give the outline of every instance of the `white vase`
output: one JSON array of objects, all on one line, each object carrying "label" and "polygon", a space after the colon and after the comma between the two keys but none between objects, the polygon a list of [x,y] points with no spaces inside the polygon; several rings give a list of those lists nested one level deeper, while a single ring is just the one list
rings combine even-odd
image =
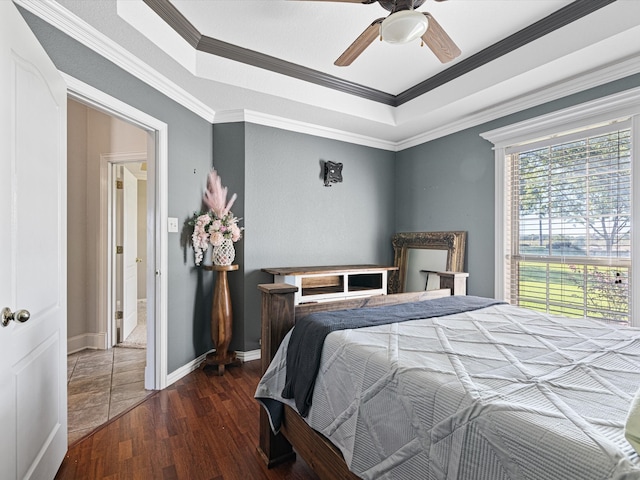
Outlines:
[{"label": "white vase", "polygon": [[218,246],[214,246],[212,252],[212,260],[214,265],[228,266],[232,264],[235,257],[235,250],[234,245],[231,239],[224,239],[222,243]]}]

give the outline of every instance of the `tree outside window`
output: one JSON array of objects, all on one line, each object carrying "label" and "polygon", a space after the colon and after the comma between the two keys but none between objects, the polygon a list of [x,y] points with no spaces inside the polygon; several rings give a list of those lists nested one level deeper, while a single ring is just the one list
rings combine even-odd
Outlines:
[{"label": "tree outside window", "polygon": [[627,322],[629,313],[629,290],[631,194],[631,130],[621,130],[539,147],[513,155],[513,180],[512,217],[517,225],[518,243],[516,255],[517,296],[521,304],[551,312],[598,318],[618,322]]}]

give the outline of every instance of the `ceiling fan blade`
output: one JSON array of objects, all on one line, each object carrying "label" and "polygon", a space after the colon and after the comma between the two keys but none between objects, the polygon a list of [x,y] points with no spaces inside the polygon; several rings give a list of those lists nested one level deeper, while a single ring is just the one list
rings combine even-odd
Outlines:
[{"label": "ceiling fan blade", "polygon": [[428,20],[428,27],[426,31],[421,37],[424,42],[442,63],[446,63],[454,59],[460,55],[461,51],[431,14],[425,12],[424,14]]},{"label": "ceiling fan blade", "polygon": [[342,54],[333,64],[337,66],[348,66],[379,36],[380,24],[385,18],[380,18],[376,20],[368,27],[364,31]]}]

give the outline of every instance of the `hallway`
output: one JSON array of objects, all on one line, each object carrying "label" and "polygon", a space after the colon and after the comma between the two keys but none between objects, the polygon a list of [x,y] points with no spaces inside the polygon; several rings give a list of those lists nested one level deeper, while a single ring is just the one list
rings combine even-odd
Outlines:
[{"label": "hallway", "polygon": [[68,444],[71,445],[111,419],[139,403],[154,392],[144,389],[144,370],[146,362],[146,349],[114,347],[108,350],[85,350],[69,355],[67,363],[68,397]]}]

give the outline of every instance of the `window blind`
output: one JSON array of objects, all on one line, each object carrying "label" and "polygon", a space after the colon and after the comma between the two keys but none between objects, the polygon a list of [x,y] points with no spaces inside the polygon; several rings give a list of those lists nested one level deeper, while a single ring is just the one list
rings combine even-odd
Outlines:
[{"label": "window blind", "polygon": [[507,296],[511,303],[551,313],[577,317],[590,317],[617,323],[628,323],[630,308],[631,248],[631,138],[630,121],[623,121],[559,135],[517,146],[507,148],[507,188],[510,193],[507,197]]}]

